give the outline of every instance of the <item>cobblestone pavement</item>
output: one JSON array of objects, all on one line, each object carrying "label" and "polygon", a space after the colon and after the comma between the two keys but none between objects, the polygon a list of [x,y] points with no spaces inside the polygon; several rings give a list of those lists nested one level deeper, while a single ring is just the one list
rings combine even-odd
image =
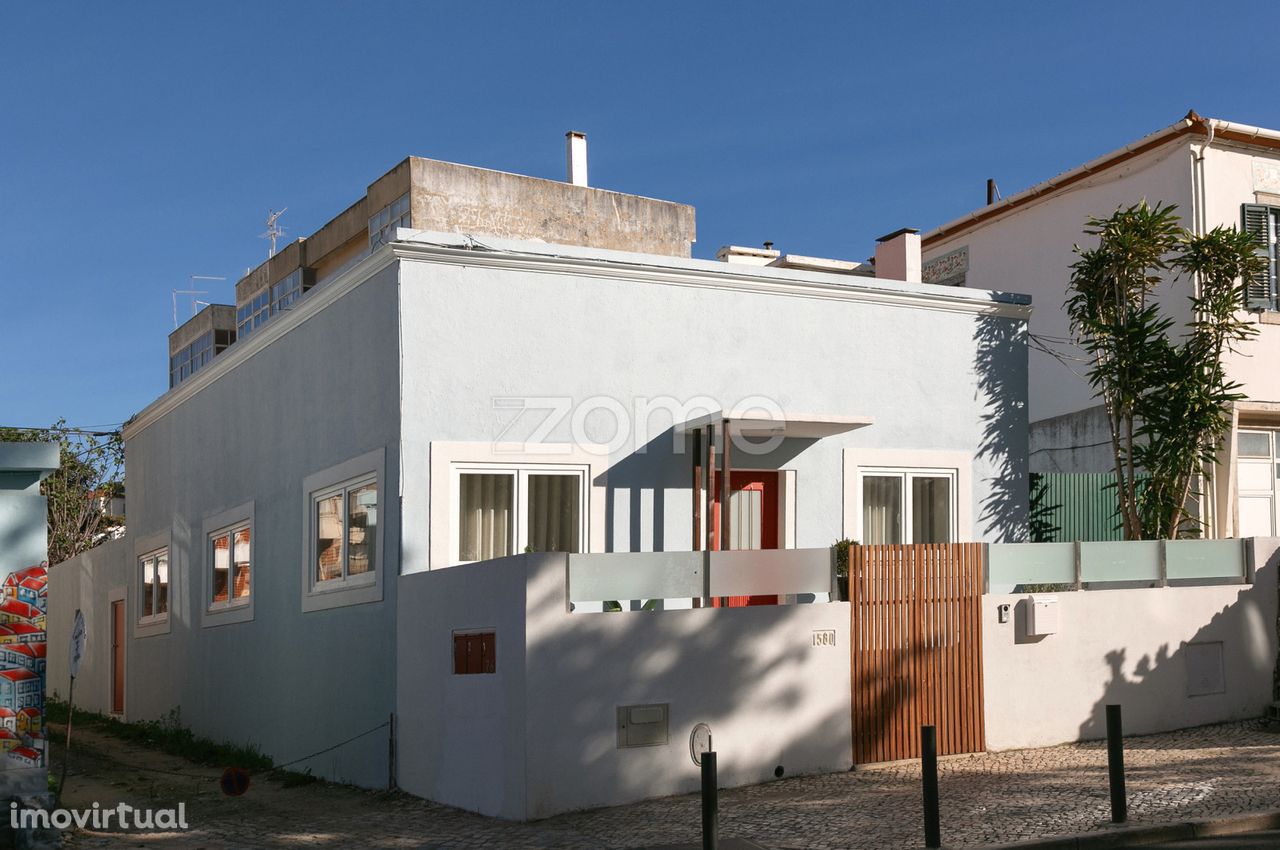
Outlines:
[{"label": "cobblestone pavement", "polygon": [[[68,837],[69,848],[172,848],[176,850],[235,848],[387,848],[515,850],[625,848],[698,841],[699,801],[695,795],[665,798],[620,807],[569,814],[526,825],[493,820],[408,797],[319,784],[290,788],[263,779],[241,798],[221,797],[214,781],[218,771],[194,767],[179,759],[130,746],[92,731],[76,732],[78,744],[86,747],[73,756],[65,806],[124,803],[161,807],[185,800],[191,831],[179,834],[77,833]],[[1099,742],[942,760],[940,786],[944,845],[963,847],[1110,828],[1105,744]],[[922,846],[919,771],[914,763],[821,776],[791,778],[721,793],[721,836],[748,838],[778,850],[834,850],[838,848],[917,848]],[[1126,740],[1126,759],[1130,822],[1136,825],[1280,808],[1280,729],[1249,721]]]}]

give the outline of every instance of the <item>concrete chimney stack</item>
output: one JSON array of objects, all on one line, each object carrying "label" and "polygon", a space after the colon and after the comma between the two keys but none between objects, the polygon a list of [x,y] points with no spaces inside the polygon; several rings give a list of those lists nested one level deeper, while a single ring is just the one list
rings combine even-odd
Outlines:
[{"label": "concrete chimney stack", "polygon": [[567,179],[572,185],[588,187],[587,160],[587,145],[585,132],[569,131],[566,135],[566,157]]},{"label": "concrete chimney stack", "polygon": [[922,265],[921,240],[918,229],[904,228],[877,239],[875,251],[875,277],[917,283],[921,282],[921,269]]}]

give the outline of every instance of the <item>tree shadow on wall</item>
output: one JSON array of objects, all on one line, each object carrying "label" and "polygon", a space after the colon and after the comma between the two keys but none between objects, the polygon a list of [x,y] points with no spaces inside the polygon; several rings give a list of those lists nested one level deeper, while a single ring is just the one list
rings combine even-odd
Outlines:
[{"label": "tree shadow on wall", "polygon": [[986,399],[985,411],[982,415],[982,432],[977,458],[986,461],[990,469],[989,492],[981,504],[980,525],[984,526],[988,538],[1000,542],[1021,542],[1028,538],[1028,414],[1026,405],[1027,377],[1027,330],[1024,322],[993,316],[984,316],[977,319],[975,369],[980,397]]},{"label": "tree shadow on wall", "polygon": [[[1155,652],[1141,655],[1128,673],[1129,650],[1123,646],[1110,650],[1103,656],[1110,670],[1103,692],[1078,730],[1078,740],[1094,740],[1106,737],[1105,709],[1108,704],[1120,704],[1126,734],[1138,735],[1258,716],[1243,690],[1259,690],[1274,683],[1277,669],[1276,578],[1280,551],[1275,552],[1257,569],[1254,584],[1245,586],[1237,599],[1220,610],[1191,637],[1175,646],[1165,642]],[[1133,593],[1171,593],[1179,590],[1148,589],[1127,591]],[[1214,746],[1189,739],[1185,746]],[[1237,670],[1240,664],[1247,664],[1247,670]]]}]

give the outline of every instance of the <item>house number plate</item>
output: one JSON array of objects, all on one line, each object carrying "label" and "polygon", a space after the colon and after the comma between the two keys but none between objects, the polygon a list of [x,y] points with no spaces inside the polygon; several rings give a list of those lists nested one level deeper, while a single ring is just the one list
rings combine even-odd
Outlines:
[{"label": "house number plate", "polygon": [[815,630],[812,634],[812,646],[817,647],[832,647],[836,646],[836,634],[835,630]]}]

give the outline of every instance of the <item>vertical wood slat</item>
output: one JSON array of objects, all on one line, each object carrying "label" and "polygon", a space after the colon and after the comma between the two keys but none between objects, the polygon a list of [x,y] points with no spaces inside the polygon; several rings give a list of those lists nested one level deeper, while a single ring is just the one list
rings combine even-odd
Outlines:
[{"label": "vertical wood slat", "polygon": [[850,556],[851,647],[853,756],[856,764],[919,757],[919,726],[929,724],[937,726],[940,755],[979,751],[985,749],[981,641],[982,544],[921,544],[853,547]]}]

